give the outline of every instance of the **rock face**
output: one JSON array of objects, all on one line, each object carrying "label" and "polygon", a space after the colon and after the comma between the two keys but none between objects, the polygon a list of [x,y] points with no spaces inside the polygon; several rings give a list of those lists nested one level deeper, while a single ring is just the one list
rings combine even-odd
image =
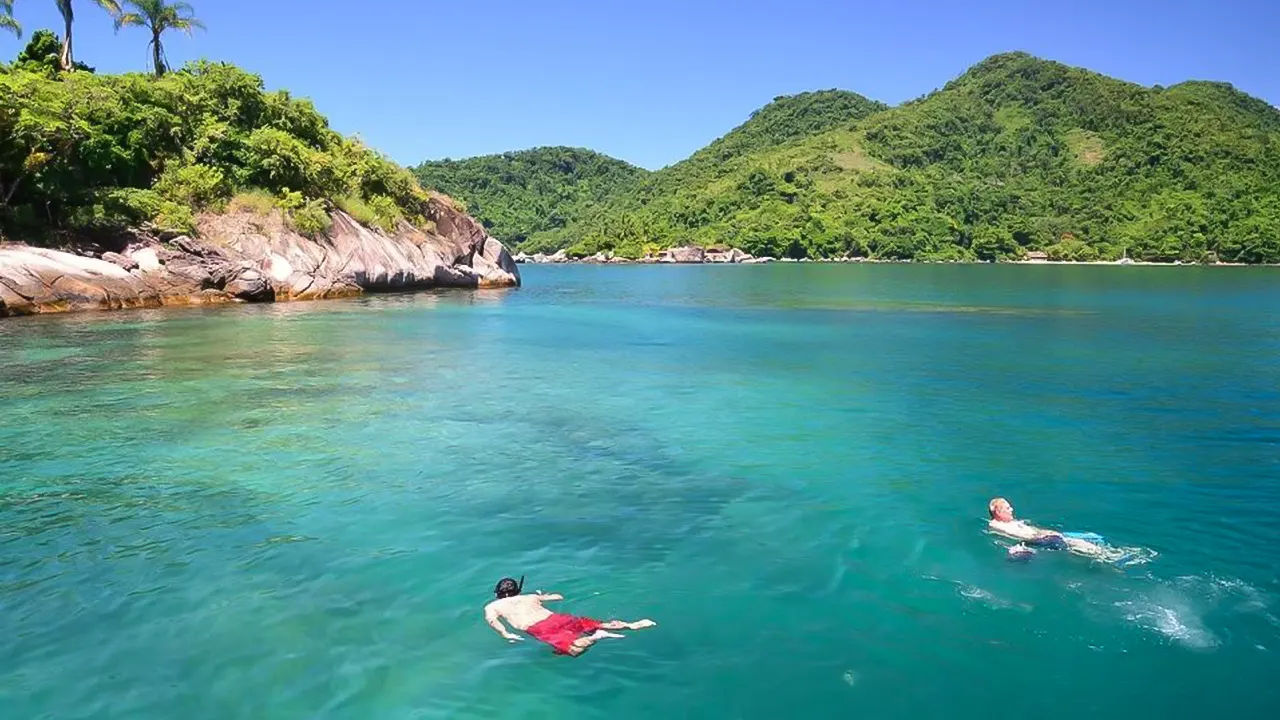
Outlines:
[{"label": "rock face", "polygon": [[684,247],[671,248],[662,252],[659,256],[658,262],[663,263],[703,263],[706,259],[706,253],[703,248],[692,246],[686,246]]},{"label": "rock face", "polygon": [[626,264],[631,263],[650,264],[654,263],[675,264],[721,263],[728,264],[756,263],[754,257],[738,248],[715,250],[708,250],[698,247],[689,246],[666,249],[656,256],[647,254],[643,257],[635,260],[620,257],[609,251],[601,251],[594,255],[575,259],[569,258],[563,249],[552,255],[540,253],[531,254],[519,253],[513,258],[516,263],[543,264],[570,263],[601,264]]},{"label": "rock face", "polygon": [[488,235],[477,221],[455,210],[446,197],[431,200],[436,232],[426,234],[405,223],[393,236],[369,230],[344,213],[336,212],[328,234],[311,240],[290,230],[278,213],[265,217],[246,213],[203,216],[199,223],[199,239],[183,236],[164,243],[139,237],[116,252],[103,252],[100,258],[20,245],[0,245],[0,316],[84,310],[234,302],[259,302],[347,297],[367,292],[449,287],[480,288],[519,286],[521,280],[515,262],[502,244]]},{"label": "rock face", "polygon": [[728,263],[733,264],[742,263],[753,259],[751,255],[737,248],[732,248],[726,251],[714,252],[707,252],[705,256],[705,261],[711,263]]}]

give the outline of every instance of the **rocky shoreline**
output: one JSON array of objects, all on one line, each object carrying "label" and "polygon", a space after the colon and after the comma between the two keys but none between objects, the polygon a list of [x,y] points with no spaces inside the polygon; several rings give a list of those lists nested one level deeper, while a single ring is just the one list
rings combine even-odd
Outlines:
[{"label": "rocky shoreline", "polygon": [[571,257],[563,249],[551,255],[540,253],[533,254],[517,253],[513,259],[518,264],[757,264],[780,263],[855,264],[984,264],[1051,265],[1165,266],[1249,266],[1245,263],[1214,262],[1204,263],[1137,261],[1126,258],[1114,261],[1083,261],[1049,260],[1040,253],[1031,253],[1021,260],[1002,260],[995,263],[984,261],[943,261],[882,259],[857,256],[845,256],[833,258],[793,258],[755,257],[739,249],[708,249],[687,246],[667,249],[656,255],[649,255],[636,259],[616,256],[610,252],[602,252],[586,257]]},{"label": "rocky shoreline", "polygon": [[349,297],[367,293],[449,287],[466,288],[514,287],[520,284],[519,270],[509,252],[474,219],[455,210],[446,198],[431,200],[433,232],[425,232],[404,223],[393,236],[364,226],[345,213],[333,212],[331,230],[314,240],[292,231],[279,211],[263,216],[247,212],[200,216],[197,236],[159,237],[142,232],[128,233],[110,242],[55,250],[14,243],[0,244],[0,317],[78,311],[245,302],[268,302]]},{"label": "rocky shoreline", "polygon": [[563,249],[549,256],[542,253],[531,254],[519,253],[513,257],[515,262],[521,264],[704,264],[756,264],[774,262],[775,258],[767,257],[757,258],[737,248],[721,249],[708,249],[692,246],[665,249],[656,255],[647,255],[638,259],[620,257],[611,252],[600,252],[594,255],[581,258],[570,257]]}]

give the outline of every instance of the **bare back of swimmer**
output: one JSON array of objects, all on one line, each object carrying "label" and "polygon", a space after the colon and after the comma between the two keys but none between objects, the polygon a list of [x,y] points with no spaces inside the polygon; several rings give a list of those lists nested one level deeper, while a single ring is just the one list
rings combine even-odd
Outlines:
[{"label": "bare back of swimmer", "polygon": [[543,602],[564,600],[563,595],[538,593],[521,595],[523,583],[504,577],[495,588],[496,599],[485,606],[485,621],[500,635],[510,642],[523,641],[522,637],[511,632],[503,625],[504,621],[512,627],[552,646],[556,653],[575,657],[585,652],[599,640],[609,638],[622,639],[624,635],[607,631],[616,630],[637,630],[655,626],[655,622],[648,619],[631,622],[615,620],[603,621],[553,612],[544,607]]}]

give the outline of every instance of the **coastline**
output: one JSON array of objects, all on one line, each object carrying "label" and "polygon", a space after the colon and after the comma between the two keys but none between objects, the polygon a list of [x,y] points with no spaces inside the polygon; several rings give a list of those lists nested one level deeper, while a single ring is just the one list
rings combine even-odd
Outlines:
[{"label": "coastline", "polygon": [[1280,264],[1223,262],[1205,263],[1146,261],[1127,259],[1115,261],[1094,260],[1082,261],[1035,259],[984,261],[885,259],[858,257],[826,258],[792,258],[754,257],[738,249],[705,251],[700,248],[701,254],[690,252],[691,248],[673,248],[655,256],[651,255],[636,259],[619,257],[606,252],[579,258],[570,257],[562,250],[553,255],[518,253],[512,257],[516,264],[545,265],[721,265],[725,264],[748,265],[771,264],[920,264],[966,265],[1073,266],[1116,266],[1121,267],[1138,266],[1161,267],[1280,267]]},{"label": "coastline", "polygon": [[333,212],[331,231],[313,238],[296,233],[277,210],[265,216],[244,212],[200,216],[198,237],[180,236],[165,240],[139,232],[129,232],[104,246],[92,243],[62,251],[16,243],[0,243],[0,317],[88,311],[238,303],[261,303],[342,298],[377,292],[393,292],[440,288],[482,289],[520,286],[520,273],[508,250],[473,219],[442,202],[433,200],[434,226],[428,232],[403,223],[393,235],[363,225],[342,211]]}]

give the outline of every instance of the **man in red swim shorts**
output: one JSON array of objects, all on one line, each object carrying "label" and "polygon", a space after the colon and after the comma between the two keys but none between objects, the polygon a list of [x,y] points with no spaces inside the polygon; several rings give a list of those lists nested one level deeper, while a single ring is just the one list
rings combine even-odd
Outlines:
[{"label": "man in red swim shorts", "polygon": [[503,578],[494,589],[497,598],[485,607],[485,622],[509,642],[523,641],[521,637],[507,630],[502,621],[552,646],[556,653],[577,657],[602,638],[624,638],[624,635],[606,631],[626,629],[635,630],[656,626],[655,622],[648,619],[631,622],[612,620],[603,622],[593,619],[551,612],[543,606],[543,602],[563,600],[563,595],[538,593],[522,596],[523,578],[518,582],[510,578]]}]

